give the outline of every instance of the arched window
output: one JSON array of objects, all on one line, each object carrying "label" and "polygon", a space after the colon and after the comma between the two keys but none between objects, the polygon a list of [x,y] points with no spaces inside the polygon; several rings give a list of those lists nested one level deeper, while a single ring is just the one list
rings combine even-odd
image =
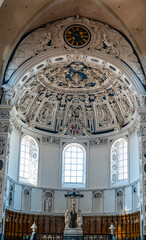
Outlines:
[{"label": "arched window", "polygon": [[63,151],[62,171],[62,186],[65,187],[85,187],[86,175],[86,151],[84,147],[80,144],[75,143],[71,143],[66,146]]},{"label": "arched window", "polygon": [[24,136],[21,142],[21,146],[20,161],[19,177],[19,181],[25,182],[26,183],[37,184],[38,166],[38,158],[39,150],[37,142],[32,137],[28,136]]},{"label": "arched window", "polygon": [[111,150],[111,182],[113,183],[119,180],[124,180],[128,179],[128,145],[127,141],[123,138],[119,138],[119,139],[115,141],[112,145]]}]

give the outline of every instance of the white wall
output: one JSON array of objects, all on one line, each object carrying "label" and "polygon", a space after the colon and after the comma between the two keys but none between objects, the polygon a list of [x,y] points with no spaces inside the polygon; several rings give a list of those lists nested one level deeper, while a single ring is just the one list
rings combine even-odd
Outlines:
[{"label": "white wall", "polygon": [[13,131],[10,138],[10,149],[9,158],[8,171],[8,175],[13,179],[16,181],[17,181],[18,172],[19,166],[19,150],[20,140],[20,136],[14,131]]},{"label": "white wall", "polygon": [[42,156],[40,164],[41,165],[40,170],[40,177],[39,175],[40,182],[40,186],[47,187],[47,188],[51,187],[56,188],[60,187],[59,184],[60,183],[59,179],[59,175],[60,163],[61,160],[59,156],[60,154],[60,150],[59,146],[51,146],[47,144],[43,144],[42,147]]},{"label": "white wall", "polygon": [[[89,151],[89,156],[87,153],[87,189],[101,189],[110,187],[110,144],[109,144],[103,146],[101,145],[90,146]],[[42,143],[40,146],[39,174],[38,178],[39,180],[37,185],[46,188],[60,188],[61,186],[62,159],[61,158],[60,146],[46,143]],[[138,142],[138,138],[136,133],[129,138],[129,182],[127,180],[114,183],[111,187],[116,187],[121,185],[125,185],[132,182],[136,181],[139,177],[139,161]],[[11,135],[10,142],[10,149],[8,169],[8,176],[16,181],[17,181],[19,169],[19,152],[20,136],[14,130]]]},{"label": "white wall", "polygon": [[130,172],[130,181],[131,183],[135,181],[139,178],[139,148],[138,137],[136,133],[131,137],[130,136],[129,143],[129,150],[130,166],[129,165]]},{"label": "white wall", "polygon": [[98,146],[90,148],[89,153],[89,169],[87,173],[89,174],[88,181],[89,181],[88,188],[91,189],[100,189],[109,187],[110,180],[109,176],[110,172],[110,165],[109,150],[108,146]]},{"label": "white wall", "polygon": [[42,202],[42,189],[32,188],[31,195],[31,211],[41,212],[43,208],[42,205],[43,205]]},{"label": "white wall", "polygon": [[55,195],[54,198],[55,196],[54,203],[54,212],[56,213],[60,213],[64,214],[65,213],[68,206],[67,205],[67,198],[64,197],[64,196],[66,193],[66,191],[55,191]]},{"label": "white wall", "polygon": [[15,185],[14,200],[14,209],[19,210],[21,210],[21,202],[22,194],[21,196],[22,192],[22,186],[20,185]]},{"label": "white wall", "polygon": [[[52,192],[53,194],[52,205],[53,205],[52,214],[59,214],[64,215],[67,209],[71,210],[71,199],[64,196],[67,192],[66,190],[49,189],[45,189],[31,186],[30,193],[30,198],[28,202],[26,198],[27,204],[27,205],[32,204],[27,209],[26,205],[24,209],[24,207],[23,190],[28,187],[27,186],[19,184],[13,181],[8,179],[7,183],[7,187],[8,186],[10,185],[9,180],[14,186],[14,203],[13,207],[11,207],[12,210],[17,211],[27,211],[39,213],[44,213],[43,202],[43,193],[47,190]],[[93,195],[95,194],[95,191],[91,190],[80,191],[80,193],[84,195],[84,197],[79,199],[80,198],[76,199],[76,210],[77,212],[79,208],[83,214],[93,214],[93,215],[97,214],[101,215],[102,214],[111,214],[118,213],[116,208],[116,194],[119,189],[119,188],[115,189],[102,189],[103,195],[101,202],[103,209],[99,209],[99,211],[97,211],[98,207],[95,212]],[[138,205],[135,209],[134,209],[132,204],[133,198],[132,192],[133,186],[131,185],[126,187],[122,187],[124,195],[124,201],[123,206],[125,206],[124,211],[129,212],[127,211],[137,210]],[[9,188],[8,188],[7,193],[7,200],[6,205],[8,209],[9,207]],[[139,194],[140,189],[137,187],[137,196],[139,196],[140,192]],[[134,184],[136,185],[139,186],[139,182]],[[119,212],[120,215],[122,213],[120,212]]]},{"label": "white wall", "polygon": [[132,187],[131,186],[126,188],[125,189],[125,211],[133,210],[132,209]]},{"label": "white wall", "polygon": [[82,213],[91,213],[92,211],[92,192],[91,191],[85,192],[87,191],[83,192],[84,197],[82,198],[80,198],[80,209]]},{"label": "white wall", "polygon": [[105,191],[104,192],[104,212],[108,213],[113,212],[115,212],[116,211],[115,206],[115,190],[107,190]]}]

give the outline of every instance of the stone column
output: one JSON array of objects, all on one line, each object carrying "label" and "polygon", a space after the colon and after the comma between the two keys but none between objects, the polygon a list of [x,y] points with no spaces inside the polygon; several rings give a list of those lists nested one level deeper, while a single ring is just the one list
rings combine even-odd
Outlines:
[{"label": "stone column", "polygon": [[9,151],[7,146],[8,144],[8,135],[10,123],[10,112],[12,107],[7,105],[0,105],[0,239],[3,239],[4,235],[5,214],[6,193],[6,186],[5,179],[7,172],[7,157],[8,151]]},{"label": "stone column", "polygon": [[138,110],[139,115],[138,122],[138,128],[139,146],[139,156],[140,162],[139,160],[140,168],[140,186],[141,210],[141,218],[140,216],[141,222],[141,237],[144,239],[146,239],[146,107],[143,108]]}]

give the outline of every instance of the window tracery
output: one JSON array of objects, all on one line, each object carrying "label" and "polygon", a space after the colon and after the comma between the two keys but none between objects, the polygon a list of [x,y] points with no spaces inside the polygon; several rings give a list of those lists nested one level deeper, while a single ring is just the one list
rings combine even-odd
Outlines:
[{"label": "window tracery", "polygon": [[125,138],[119,138],[112,144],[111,149],[111,182],[114,183],[117,181],[124,180],[128,179],[128,144]]},{"label": "window tracery", "polygon": [[38,155],[39,151],[37,142],[32,137],[27,135],[28,136],[24,136],[21,142],[21,146],[20,161],[19,177],[19,181],[20,181],[37,185],[38,164]]}]

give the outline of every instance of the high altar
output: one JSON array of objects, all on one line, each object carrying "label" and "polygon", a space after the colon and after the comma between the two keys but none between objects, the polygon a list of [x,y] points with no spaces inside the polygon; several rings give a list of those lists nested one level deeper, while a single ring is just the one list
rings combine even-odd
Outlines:
[{"label": "high altar", "polygon": [[[73,190],[73,194],[71,194],[70,196],[72,200],[71,206],[72,208],[71,213],[67,208],[65,215],[65,221],[64,238],[66,240],[70,240],[70,239],[74,240],[75,239],[82,240],[83,238],[82,221],[82,217],[81,212],[79,209],[77,213],[76,210],[76,202],[75,197],[77,197],[77,193],[76,195],[75,190]],[[65,197],[68,197],[69,195],[65,195]],[[79,196],[82,197],[84,196]]]}]

